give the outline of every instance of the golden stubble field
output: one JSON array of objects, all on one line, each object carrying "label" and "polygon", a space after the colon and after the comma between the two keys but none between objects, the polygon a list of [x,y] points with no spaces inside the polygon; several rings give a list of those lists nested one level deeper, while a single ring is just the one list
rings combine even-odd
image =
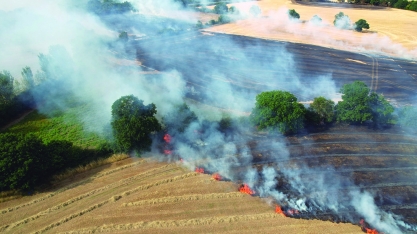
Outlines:
[{"label": "golden stubble field", "polygon": [[[388,8],[363,9],[355,8],[327,7],[297,4],[289,0],[262,0],[233,4],[243,12],[249,12],[250,6],[257,4],[262,10],[262,16],[257,18],[252,18],[238,21],[233,23],[216,26],[204,30],[208,31],[231,34],[235,34],[274,40],[287,41],[299,43],[311,44],[338,49],[363,52],[369,51],[376,52],[381,52],[385,54],[415,59],[417,58],[417,12]],[[343,12],[350,17],[351,21],[355,22],[360,19],[365,19],[370,25],[370,29],[361,33],[350,30],[342,30],[336,29],[333,25],[334,16],[339,12]],[[286,15],[287,9],[295,9],[300,15],[300,20],[304,23],[296,22],[291,22]],[[307,22],[315,15],[319,15],[323,20],[321,25],[316,25]]]},{"label": "golden stubble field", "polygon": [[263,199],[238,192],[238,185],[229,182],[213,180],[211,175],[193,172],[187,169],[180,163],[165,163],[146,160],[129,158],[79,175],[48,191],[6,202],[0,204],[0,232],[9,233],[92,233],[102,232],[125,233],[361,233],[360,227],[352,224],[338,224],[327,221],[294,219],[275,214],[273,206]]}]

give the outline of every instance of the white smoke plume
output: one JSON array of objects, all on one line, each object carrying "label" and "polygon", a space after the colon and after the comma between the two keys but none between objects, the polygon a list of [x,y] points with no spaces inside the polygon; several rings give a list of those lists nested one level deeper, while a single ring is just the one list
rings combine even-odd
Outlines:
[{"label": "white smoke plume", "polygon": [[[256,43],[246,47],[232,46],[236,42],[223,38],[210,45],[197,45],[191,48],[181,48],[182,53],[198,55],[204,53],[205,48],[216,52],[215,57],[206,59],[218,59],[230,56],[229,48],[241,48],[233,51],[230,64],[224,64],[233,71],[213,68],[210,63],[198,65],[206,69],[206,74],[194,74],[193,67],[189,67],[188,74],[183,74],[174,68],[154,76],[143,75],[145,68],[125,66],[126,60],[132,60],[128,53],[123,54],[124,47],[116,44],[120,29],[143,36],[153,36],[157,30],[178,25],[170,21],[162,25],[158,22],[166,22],[166,18],[195,23],[197,19],[188,11],[184,11],[178,2],[168,1],[135,0],[131,2],[139,11],[128,13],[138,18],[137,26],[126,23],[126,17],[108,17],[106,22],[85,10],[86,1],[74,3],[69,0],[50,1],[44,0],[0,3],[0,26],[1,50],[0,59],[1,69],[10,70],[15,77],[19,77],[20,71],[24,66],[29,66],[40,74],[44,71],[39,63],[38,55],[42,53],[53,62],[49,67],[54,76],[65,80],[65,87],[81,99],[92,104],[92,112],[87,116],[79,116],[91,130],[100,131],[111,119],[111,104],[121,96],[133,94],[148,103],[155,103],[160,117],[170,113],[176,105],[184,103],[190,89],[184,77],[192,74],[203,80],[211,78],[199,92],[206,102],[220,108],[249,112],[253,107],[256,94],[266,90],[279,89],[297,93],[301,100],[309,100],[318,95],[330,98],[336,95],[337,88],[331,75],[308,77],[315,83],[314,87],[305,86],[300,80],[300,76],[295,69],[293,56],[283,46],[273,54],[267,62],[254,59],[245,51],[261,49]],[[276,166],[264,166],[260,171],[252,166],[253,161],[251,139],[248,128],[245,124],[236,124],[234,133],[228,135],[221,131],[217,123],[204,120],[204,116],[199,116],[200,120],[192,123],[182,132],[170,132],[174,137],[175,152],[184,160],[184,164],[192,170],[202,166],[209,172],[218,172],[226,179],[247,183],[262,197],[272,197],[277,201],[304,212],[313,212],[318,209],[337,211],[347,209],[337,196],[326,196],[329,188],[337,189],[342,187],[342,179],[330,173],[324,173],[306,165],[301,168],[288,168],[280,167],[280,162],[290,159],[284,138],[279,138],[267,146],[256,146],[268,149],[272,155],[264,157]],[[397,221],[388,214],[378,209],[368,193],[354,193],[349,204],[354,207],[358,213],[366,217],[376,228],[389,233],[399,232]],[[288,9],[282,9],[269,16],[276,23],[273,27],[282,27],[291,32],[311,35],[318,38],[325,37],[308,30],[303,31],[296,27],[301,23],[291,21],[287,15]],[[54,82],[46,82],[36,93],[43,102],[52,102],[65,110],[65,105],[60,94],[62,86],[56,86]],[[251,75],[248,69],[253,63],[262,68],[258,74],[259,80],[247,82],[245,89],[235,89],[233,80],[229,80],[229,72],[239,73],[242,80],[250,80]],[[166,43],[175,43],[175,36],[163,38],[153,38],[153,45],[143,49],[143,53],[171,54]],[[278,177],[284,177],[299,195],[292,197],[276,188],[279,184]],[[315,174],[314,182],[304,180],[301,174],[307,172]],[[111,23],[118,20],[125,22],[121,29]],[[372,211],[364,214],[362,208],[366,202]],[[161,159],[172,161],[176,158],[160,155]],[[281,74],[267,72],[269,70],[279,70]],[[190,32],[190,40],[195,36],[195,32]],[[330,176],[335,179],[330,182],[326,179]],[[161,21],[151,21],[152,16]],[[47,115],[49,109],[42,109]],[[46,90],[50,96],[45,96]],[[189,66],[185,63],[181,66]]]}]

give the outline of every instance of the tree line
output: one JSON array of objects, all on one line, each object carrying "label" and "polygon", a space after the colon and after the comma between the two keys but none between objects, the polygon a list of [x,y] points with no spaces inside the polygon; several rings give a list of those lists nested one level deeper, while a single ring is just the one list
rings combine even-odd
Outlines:
[{"label": "tree line", "polygon": [[391,7],[401,9],[409,10],[413,11],[417,11],[417,1],[411,0],[412,1],[404,0],[354,0],[349,2],[356,4],[368,4],[376,6],[380,6]]},{"label": "tree line", "polygon": [[277,131],[283,134],[295,133],[303,129],[307,126],[322,125],[334,123],[361,124],[367,124],[377,128],[390,126],[396,124],[414,131],[417,131],[417,124],[414,122],[417,117],[417,109],[410,106],[401,108],[397,110],[386,100],[384,96],[371,91],[364,82],[356,81],[350,84],[346,84],[341,88],[342,100],[336,104],[331,100],[321,97],[316,97],[308,108],[298,102],[296,97],[292,94],[286,91],[270,91],[259,94],[256,98],[256,103],[250,117],[252,123],[260,130],[265,129],[272,131]]}]

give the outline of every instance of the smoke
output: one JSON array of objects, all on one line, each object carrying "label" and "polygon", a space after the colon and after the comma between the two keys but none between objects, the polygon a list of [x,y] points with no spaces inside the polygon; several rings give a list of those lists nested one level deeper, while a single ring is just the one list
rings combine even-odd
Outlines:
[{"label": "smoke", "polygon": [[[252,57],[253,52],[265,49],[258,43],[242,44],[227,37],[212,38],[188,47],[172,47],[181,40],[192,40],[200,35],[189,30],[198,20],[192,12],[184,11],[178,2],[170,1],[135,0],[131,2],[138,12],[128,13],[135,20],[130,22],[128,16],[107,16],[102,19],[85,11],[86,1],[75,4],[70,0],[50,1],[45,0],[31,1],[27,0],[0,5],[0,29],[1,45],[0,64],[18,78],[22,67],[30,66],[39,79],[46,76],[50,79],[41,83],[34,91],[35,98],[41,111],[49,115],[53,106],[63,110],[68,108],[64,93],[70,93],[81,101],[89,103],[91,107],[89,113],[79,117],[89,131],[100,131],[111,119],[111,104],[121,96],[133,94],[148,103],[155,103],[160,118],[172,112],[176,106],[187,101],[187,97],[194,97],[203,103],[215,107],[217,121],[222,115],[217,108],[248,112],[253,108],[256,95],[263,91],[279,89],[294,92],[301,100],[310,100],[318,95],[330,98],[335,97],[337,88],[331,74],[307,77],[316,85],[312,87],[301,82],[300,75],[295,69],[294,56],[286,50],[284,45],[273,51],[265,51],[265,58]],[[378,209],[370,195],[354,189],[349,198],[343,198],[333,191],[355,185],[331,171],[327,172],[300,164],[283,167],[290,158],[285,139],[277,136],[267,145],[255,145],[253,138],[263,138],[254,135],[245,123],[234,122],[232,134],[223,131],[217,122],[207,121],[201,113],[199,118],[182,131],[169,132],[173,137],[175,155],[167,156],[158,154],[162,160],[177,160],[176,155],[184,160],[184,165],[193,170],[197,167],[203,167],[209,172],[219,172],[224,179],[246,183],[262,197],[273,197],[276,201],[298,210],[308,212],[320,210],[330,210],[335,212],[352,207],[376,227],[390,233],[399,232],[398,221],[391,215]],[[122,29],[149,39],[141,41],[140,54],[153,61],[158,70],[165,71],[154,75],[146,75],[149,69],[132,63],[132,49],[117,43],[118,34]],[[282,9],[268,16],[274,23],[271,28],[279,27],[295,34],[309,35],[319,40],[330,40],[315,29],[317,22],[301,30],[301,23],[290,20],[287,15],[288,9]],[[163,36],[156,33],[161,29],[174,26],[188,33],[178,36],[173,35]],[[270,162],[276,166],[253,167],[255,152],[261,155],[263,163]],[[276,178],[283,178],[295,194],[288,194],[286,189],[276,189],[283,184]],[[205,57],[206,62],[191,61],[186,59],[186,54]],[[175,65],[164,61],[164,57],[176,57]],[[160,152],[157,145],[161,141],[156,138],[153,155]],[[214,68],[212,60],[221,60],[220,65]],[[305,174],[315,175],[313,179],[307,180]],[[255,75],[252,67],[260,68]],[[365,212],[364,203],[370,209]],[[206,51],[213,56],[207,58]],[[352,222],[357,221],[350,216]]]}]

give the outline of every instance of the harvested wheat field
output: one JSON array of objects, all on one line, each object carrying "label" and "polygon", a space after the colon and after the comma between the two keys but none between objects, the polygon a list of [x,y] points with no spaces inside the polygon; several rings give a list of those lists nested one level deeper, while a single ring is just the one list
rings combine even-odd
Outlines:
[{"label": "harvested wheat field", "polygon": [[[262,0],[233,4],[243,12],[248,12],[252,5],[257,4],[262,10],[262,17],[241,20],[233,23],[212,27],[205,30],[207,31],[241,35],[269,39],[316,45],[351,51],[368,51],[381,52],[396,56],[406,56],[409,58],[417,58],[417,12],[388,8],[377,7],[369,8],[353,8],[348,4],[332,4],[320,5],[308,4],[286,0]],[[340,11],[349,16],[353,23],[360,19],[365,19],[370,25],[370,29],[366,30],[361,33],[350,30],[346,30],[336,29],[333,25],[334,16]],[[300,15],[301,22],[292,22],[288,19],[287,12],[288,9],[295,9]],[[319,25],[307,22],[315,15],[317,15],[322,18],[323,22]]]},{"label": "harvested wheat field", "polygon": [[1,212],[0,231],[7,233],[81,233],[104,232],[129,233],[238,233],[293,233],[295,229],[297,233],[361,233],[360,227],[352,224],[333,223],[328,221],[310,220],[287,218],[275,213],[273,205],[261,198],[238,192],[238,185],[224,181],[217,181],[209,175],[190,171],[180,164],[170,164],[141,159],[128,159],[98,168],[67,181],[65,186],[61,185],[49,191],[6,202],[0,204]]}]

